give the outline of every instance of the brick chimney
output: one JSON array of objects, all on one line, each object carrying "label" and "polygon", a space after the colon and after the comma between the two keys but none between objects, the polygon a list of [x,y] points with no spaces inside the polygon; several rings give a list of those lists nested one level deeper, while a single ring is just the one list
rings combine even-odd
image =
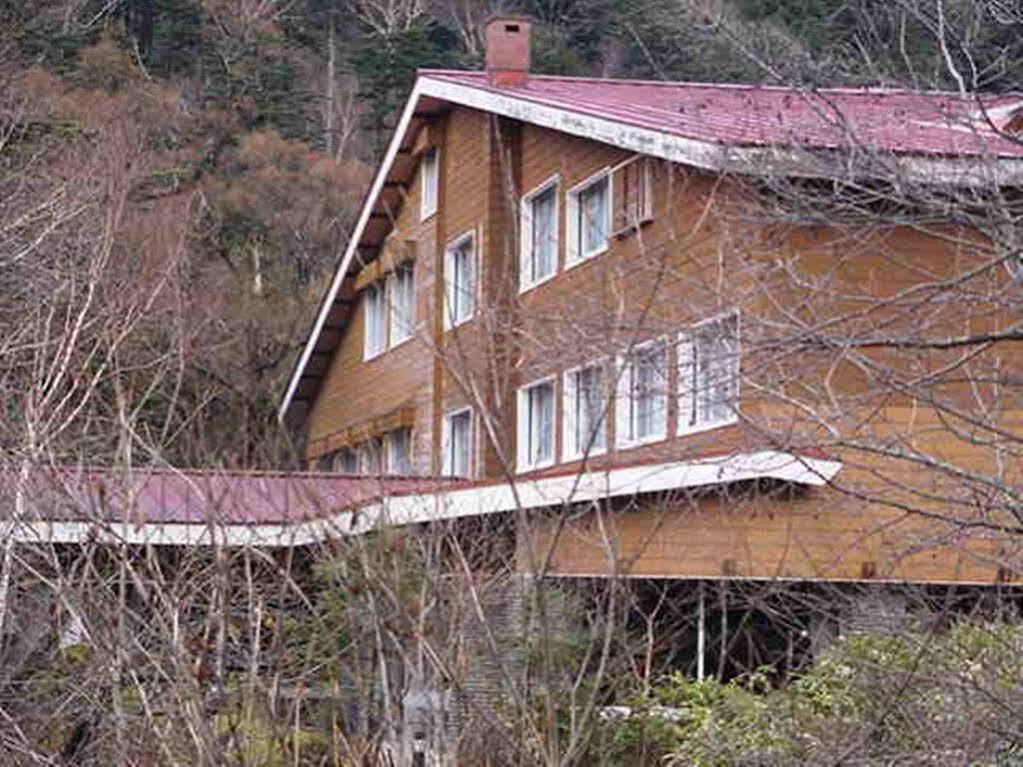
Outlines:
[{"label": "brick chimney", "polygon": [[513,86],[525,84],[528,80],[530,65],[530,41],[531,19],[526,15],[497,15],[487,21],[485,29],[486,53],[486,70],[488,84],[494,86]]}]

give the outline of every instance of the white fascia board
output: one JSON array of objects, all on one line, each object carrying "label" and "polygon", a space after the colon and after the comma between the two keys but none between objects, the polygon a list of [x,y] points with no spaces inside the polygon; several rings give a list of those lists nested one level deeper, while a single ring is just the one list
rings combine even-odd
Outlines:
[{"label": "white fascia board", "polygon": [[760,479],[772,479],[820,487],[832,479],[843,466],[838,461],[804,457],[777,451],[760,451],[706,459],[629,467],[599,472],[553,477],[436,493],[392,497],[362,508],[357,512],[340,515],[330,522],[334,529],[349,534],[359,534],[384,526],[397,526],[409,524],[597,501],[609,498],[633,496],[637,494],[696,488]]},{"label": "white fascia board", "polygon": [[724,146],[665,133],[535,102],[511,93],[507,95],[426,76],[419,79],[422,94],[528,123],[632,150],[636,152],[692,165],[709,170],[717,170],[722,168],[730,150]]},{"label": "white fascia board", "polygon": [[11,537],[16,542],[26,544],[73,544],[91,542],[107,544],[170,546],[283,547],[293,547],[314,543],[302,525],[258,524],[140,523],[123,524],[115,522],[26,520],[16,524],[8,522],[0,526],[0,541]]},{"label": "white fascia board", "polygon": [[406,134],[422,91],[423,81],[421,77],[416,83],[403,111],[393,136],[368,194],[337,271],[324,299],[312,330],[303,349],[278,412],[278,423],[283,423],[296,391],[331,308],[341,287],[381,191]]},{"label": "white fascia board", "polygon": [[[421,93],[455,103],[668,160],[707,170],[765,176],[774,175],[805,177],[845,178],[850,175],[847,151],[816,151],[786,147],[734,147],[645,128],[532,101],[512,93],[507,95],[444,80],[432,79],[427,75],[420,78]],[[993,184],[1016,185],[1023,184],[1023,159],[979,156],[954,158],[901,155],[878,152],[887,161],[894,157],[893,167],[888,170],[913,182],[965,186],[980,186]],[[854,168],[853,176],[870,176],[870,172],[856,173]]]}]

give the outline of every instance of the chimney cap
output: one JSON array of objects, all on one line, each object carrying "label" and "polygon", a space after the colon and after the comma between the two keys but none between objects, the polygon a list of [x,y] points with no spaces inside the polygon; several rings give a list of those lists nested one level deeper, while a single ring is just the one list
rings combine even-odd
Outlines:
[{"label": "chimney cap", "polygon": [[506,21],[512,22],[517,21],[521,22],[532,23],[532,18],[529,14],[523,13],[508,13],[494,12],[485,19],[484,25],[489,25],[495,22]]}]

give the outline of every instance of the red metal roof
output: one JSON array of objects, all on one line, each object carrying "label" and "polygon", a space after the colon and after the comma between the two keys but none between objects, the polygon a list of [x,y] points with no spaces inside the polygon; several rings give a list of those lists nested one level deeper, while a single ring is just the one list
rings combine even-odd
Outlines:
[{"label": "red metal roof", "polygon": [[[106,522],[216,524],[220,525],[285,524],[325,517],[384,496],[437,490],[440,486],[457,485],[457,481],[440,479],[358,476],[319,473],[255,472],[137,468],[130,470],[65,466],[32,470],[26,484],[27,512],[25,521],[87,521]],[[0,472],[0,508],[4,517],[10,516],[17,484],[15,471]]]},{"label": "red metal roof", "polygon": [[870,88],[801,89],[786,87],[580,78],[534,75],[522,86],[490,87],[483,72],[439,70],[420,70],[420,76],[479,89],[541,105],[711,143],[735,147],[792,146],[814,149],[866,148],[897,153],[936,155],[1023,157],[1023,142],[998,133],[984,115],[985,111],[999,129],[1007,124],[1015,106],[1023,109],[1023,94],[973,95]]}]

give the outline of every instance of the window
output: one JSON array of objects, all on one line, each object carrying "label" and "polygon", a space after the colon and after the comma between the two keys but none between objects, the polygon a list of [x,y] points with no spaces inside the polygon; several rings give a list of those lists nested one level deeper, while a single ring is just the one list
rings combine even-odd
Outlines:
[{"label": "window", "polygon": [[616,442],[623,446],[631,446],[662,439],[666,436],[667,356],[664,340],[658,339],[635,347],[619,378],[616,408]]},{"label": "window", "polygon": [[384,284],[378,282],[367,287],[363,294],[365,318],[364,359],[368,359],[376,356],[384,350],[386,341],[385,329],[386,323],[385,306],[386,308]]},{"label": "window", "polygon": [[472,469],[473,422],[471,409],[465,408],[446,415],[444,420],[443,451],[443,472],[444,476],[467,477],[472,476]]},{"label": "window", "polygon": [[414,292],[413,269],[409,264],[395,270],[388,278],[390,306],[389,345],[393,347],[412,336],[414,321]]},{"label": "window", "polygon": [[445,326],[449,328],[454,327],[468,320],[473,316],[475,309],[476,277],[475,272],[476,249],[474,233],[468,233],[457,240],[447,248],[445,262]]},{"label": "window", "polygon": [[384,450],[383,439],[379,437],[374,437],[361,444],[358,449],[359,471],[360,474],[375,475],[382,473],[383,466]]},{"label": "window", "polygon": [[573,460],[588,455],[597,455],[605,451],[606,443],[604,371],[602,365],[590,365],[565,372],[563,383],[563,424],[564,460]]},{"label": "window", "polygon": [[599,175],[570,191],[568,195],[568,242],[569,246],[567,263],[572,264],[591,257],[606,249],[610,223],[610,185],[607,171],[602,171]]},{"label": "window", "polygon": [[388,474],[404,476],[409,476],[413,473],[412,468],[411,446],[412,444],[411,429],[406,427],[390,431],[387,435],[387,470]]},{"label": "window", "polygon": [[520,470],[543,467],[553,463],[554,449],[554,380],[548,379],[519,389],[518,406],[518,433],[517,446],[518,464]]},{"label": "window", "polygon": [[523,198],[521,213],[520,289],[524,290],[541,282],[553,275],[557,268],[558,244],[557,179],[552,179],[544,184],[539,190],[535,191]]},{"label": "window", "polygon": [[614,201],[614,207],[612,219],[612,229],[615,234],[622,235],[635,229],[644,222],[652,219],[651,163],[648,157],[636,157],[617,167],[612,174],[612,197]]},{"label": "window", "polygon": [[359,469],[359,461],[357,452],[350,448],[344,448],[333,455],[332,471],[347,474],[357,474]]},{"label": "window", "polygon": [[700,324],[683,332],[678,339],[678,432],[682,434],[736,422],[739,393],[739,373],[740,363],[738,313],[733,313]]},{"label": "window", "polygon": [[430,148],[422,153],[420,163],[421,201],[421,219],[425,220],[434,214],[437,210],[438,192],[438,152],[436,148]]},{"label": "window", "polygon": [[1018,282],[1023,282],[1023,251],[1016,251],[1009,254],[1006,259],[1006,266],[1011,276]]}]

